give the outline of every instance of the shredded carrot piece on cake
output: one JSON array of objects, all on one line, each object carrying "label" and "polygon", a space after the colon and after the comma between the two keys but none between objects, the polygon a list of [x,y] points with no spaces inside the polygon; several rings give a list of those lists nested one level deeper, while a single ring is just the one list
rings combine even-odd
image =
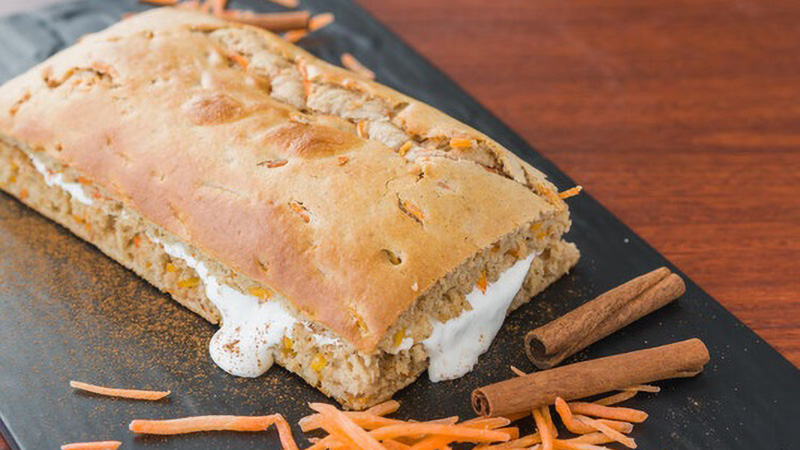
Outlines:
[{"label": "shredded carrot piece on cake", "polygon": [[170,394],[170,391],[157,391],[145,390],[125,389],[111,388],[99,386],[77,381],[70,381],[69,383],[72,388],[107,396],[143,400],[158,400],[162,399]]},{"label": "shredded carrot piece on cake", "polygon": [[473,145],[473,141],[467,138],[452,138],[449,143],[451,148],[467,148]]},{"label": "shredded carrot piece on cake", "polygon": [[345,53],[341,55],[341,62],[344,67],[352,71],[360,74],[370,79],[375,79],[375,72],[365,66],[359,61],[350,53]]},{"label": "shredded carrot piece on cake", "polygon": [[205,431],[230,431],[251,432],[264,431],[278,420],[277,415],[261,416],[245,416],[214,415],[210,416],[197,416],[166,420],[148,420],[136,419],[130,423],[129,428],[132,432],[140,434],[173,435]]},{"label": "shredded carrot piece on cake", "polygon": [[572,188],[571,188],[559,193],[558,196],[562,199],[566,199],[574,196],[579,194],[582,190],[582,186],[576,186]]},{"label": "shredded carrot piece on cake", "polygon": [[312,31],[318,30],[334,22],[335,18],[333,13],[328,12],[320,14],[311,17],[308,23],[308,29]]},{"label": "shredded carrot piece on cake", "polygon": [[476,284],[477,288],[484,294],[486,293],[487,285],[487,278],[486,271],[487,270],[483,269],[480,276]]},{"label": "shredded carrot piece on cake", "polygon": [[61,450],[115,450],[120,447],[122,443],[119,441],[97,441],[93,442],[86,442],[74,443],[66,444],[61,446]]},{"label": "shredded carrot piece on cake", "polygon": [[576,402],[570,402],[568,405],[573,414],[579,414],[596,417],[618,420],[627,422],[642,423],[649,415],[643,411],[627,408],[605,406],[592,403]]},{"label": "shredded carrot piece on cake", "polygon": [[595,433],[586,434],[579,437],[566,440],[564,442],[576,443],[581,444],[588,444],[592,445],[597,444],[603,444],[613,442],[613,440],[604,434],[600,432],[593,432]]}]

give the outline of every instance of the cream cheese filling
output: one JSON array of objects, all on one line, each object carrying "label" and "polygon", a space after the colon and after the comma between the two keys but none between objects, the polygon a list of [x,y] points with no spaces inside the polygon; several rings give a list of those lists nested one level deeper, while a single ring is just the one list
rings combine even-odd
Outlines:
[{"label": "cream cheese filling", "polygon": [[480,355],[486,352],[503,323],[510,305],[516,295],[520,290],[533,261],[539,253],[533,253],[526,258],[518,261],[511,267],[502,273],[497,281],[488,285],[483,293],[477,286],[466,298],[472,308],[456,317],[443,323],[432,319],[434,333],[422,342],[429,356],[428,374],[431,381],[436,382],[459,378],[472,370]]},{"label": "cream cheese filling", "polygon": [[81,183],[67,182],[63,180],[63,174],[59,173],[51,173],[43,163],[39,159],[32,155],[26,153],[37,171],[43,175],[45,181],[48,186],[57,186],[63,190],[71,194],[71,196],[80,202],[86,205],[93,205],[93,200],[86,193]]}]

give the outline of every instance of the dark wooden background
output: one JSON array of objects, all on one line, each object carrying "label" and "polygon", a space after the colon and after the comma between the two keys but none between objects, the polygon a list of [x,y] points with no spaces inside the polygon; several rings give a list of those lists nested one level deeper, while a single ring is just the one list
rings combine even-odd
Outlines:
[{"label": "dark wooden background", "polygon": [[800,365],[800,25],[800,0],[463,0],[359,0],[362,5],[443,70],[563,170],[796,365]]},{"label": "dark wooden background", "polygon": [[800,365],[800,25],[800,2],[796,0],[453,0],[360,0],[361,4],[470,92],[572,177],[796,365]]}]

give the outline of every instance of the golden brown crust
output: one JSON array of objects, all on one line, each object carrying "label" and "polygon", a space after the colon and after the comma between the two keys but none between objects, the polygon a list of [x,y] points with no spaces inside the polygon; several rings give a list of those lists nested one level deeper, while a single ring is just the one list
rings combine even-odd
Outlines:
[{"label": "golden brown crust", "polygon": [[[487,137],[421,103],[351,73],[326,64],[267,32],[233,25],[191,12],[161,9],[125,21],[70,48],[0,88],[0,133],[31,151],[67,165],[152,222],[236,271],[281,293],[301,311],[366,352],[374,349],[388,328],[429,287],[468,258],[524,224],[564,212],[565,208],[542,175]],[[419,142],[466,137],[475,141],[473,151],[493,160],[483,165],[464,150],[432,151],[410,160],[383,143],[367,139],[326,115],[269,96],[269,80],[243,70],[225,57],[227,50],[207,33],[225,27],[248,30],[306,73],[308,83],[331,83],[389,102],[397,112],[389,119]],[[386,250],[400,257],[400,265],[387,261]]]}]

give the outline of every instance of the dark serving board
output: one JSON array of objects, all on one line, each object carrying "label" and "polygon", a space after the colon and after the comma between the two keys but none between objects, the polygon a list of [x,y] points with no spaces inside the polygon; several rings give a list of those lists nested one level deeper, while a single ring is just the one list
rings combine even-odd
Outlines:
[{"label": "dark serving board", "polygon": [[[126,430],[132,418],[167,418],[203,414],[263,414],[280,411],[293,421],[309,412],[306,401],[326,401],[325,397],[285,370],[276,367],[260,379],[233,378],[216,368],[208,356],[207,342],[215,329],[86,243],[7,196],[0,193],[0,429],[13,449],[53,449],[69,441],[122,439],[124,449],[232,449],[279,448],[274,431],[253,434],[207,433],[175,437],[136,437]],[[651,418],[632,432],[642,448],[730,449],[800,449],[800,371],[688,279],[687,294],[680,300],[586,350],[572,359],[593,358],[700,336],[707,344],[713,357],[705,373],[693,379],[662,382],[663,392],[634,399],[630,405],[648,410]],[[432,384],[423,378],[396,396],[404,405],[398,416],[427,419],[456,414],[472,417],[468,394],[479,385],[509,377],[508,364],[532,370],[521,349],[523,332],[546,322],[603,291],[648,270],[669,263],[590,196],[584,194],[570,201],[575,225],[570,235],[584,255],[576,269],[512,316],[474,372],[457,381]],[[424,59],[358,7],[346,0],[303,0],[313,12],[333,11],[337,22],[303,42],[303,47],[332,62],[347,50],[376,71],[378,80],[431,104],[490,135],[548,174],[561,189],[574,183]],[[122,12],[143,9],[133,1],[80,0],[0,19],[0,80],[11,78],[89,32],[97,31],[118,20]],[[173,393],[168,401],[150,403],[110,399],[73,392],[66,383],[72,378],[107,385],[172,389]],[[254,0],[233,5],[270,9],[268,2]],[[295,429],[300,443],[307,443]]]}]

